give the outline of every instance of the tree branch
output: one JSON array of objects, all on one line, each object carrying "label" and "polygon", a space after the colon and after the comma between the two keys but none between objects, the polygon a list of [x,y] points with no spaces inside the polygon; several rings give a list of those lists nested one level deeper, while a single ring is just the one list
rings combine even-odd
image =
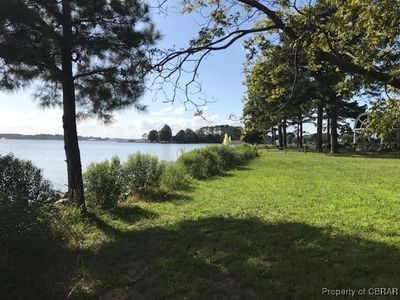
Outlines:
[{"label": "tree branch", "polygon": [[[155,68],[160,67],[171,61],[183,55],[188,54],[188,57],[202,51],[209,50],[211,51],[216,50],[222,50],[227,48],[233,44],[234,42],[248,34],[267,31],[279,28],[274,25],[260,28],[248,29],[236,30],[221,38],[203,46],[192,47],[182,50],[173,52],[169,54],[162,60],[158,63],[154,65]],[[220,46],[216,46],[226,41],[226,44]]]},{"label": "tree branch", "polygon": [[83,77],[90,76],[98,74],[105,73],[109,71],[115,70],[117,67],[115,66],[113,67],[105,68],[101,68],[93,70],[89,72],[84,73],[80,73],[76,75],[73,77],[74,79],[75,80]]},{"label": "tree branch", "polygon": [[362,75],[370,79],[384,83],[400,89],[400,78],[396,77],[382,71],[370,68],[368,69],[365,68],[353,63],[351,57],[345,54],[336,55],[332,53],[324,51],[319,49],[318,55],[321,60],[327,61],[339,67],[344,71],[350,72]]}]

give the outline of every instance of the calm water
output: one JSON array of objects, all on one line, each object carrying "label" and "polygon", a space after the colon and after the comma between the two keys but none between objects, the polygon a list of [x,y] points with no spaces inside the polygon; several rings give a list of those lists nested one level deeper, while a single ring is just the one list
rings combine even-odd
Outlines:
[{"label": "calm water", "polygon": [[[45,177],[50,180],[57,189],[64,190],[67,182],[67,176],[63,141],[45,140],[0,140],[0,154],[6,154],[12,152],[16,157],[32,161],[37,166],[42,169]],[[129,154],[138,152],[156,155],[162,160],[173,161],[183,152],[189,151],[193,149],[208,146],[205,144],[163,144],[141,143],[121,143],[109,141],[80,141],[80,146],[83,170],[85,170],[90,163],[102,161],[106,159],[110,159],[113,155],[118,155],[122,161],[126,160]]]}]

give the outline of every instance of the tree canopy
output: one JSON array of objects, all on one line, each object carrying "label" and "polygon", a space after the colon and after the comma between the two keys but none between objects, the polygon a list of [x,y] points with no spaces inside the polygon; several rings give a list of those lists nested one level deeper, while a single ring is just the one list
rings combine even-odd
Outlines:
[{"label": "tree canopy", "polygon": [[111,113],[116,110],[133,106],[141,111],[145,108],[138,100],[144,91],[144,79],[150,68],[148,53],[158,36],[150,22],[148,6],[138,0],[116,1],[101,0],[97,1],[63,0],[58,1],[28,0],[2,0],[0,4],[0,89],[12,90],[24,87],[38,81],[36,97],[42,106],[62,106],[65,149],[68,174],[69,197],[84,208],[84,194],[80,156],[77,135],[76,118],[95,116],[108,123],[111,119]]},{"label": "tree canopy", "polygon": [[[222,143],[225,134],[228,134],[232,140],[240,140],[241,135],[242,131],[242,127],[238,126],[222,125],[208,126],[202,127],[195,131],[187,127],[185,130],[179,130],[173,137],[171,132],[172,139],[168,139],[170,128],[166,123],[160,131],[152,130],[148,133],[147,138],[149,141],[154,142],[160,141],[164,142],[187,143]],[[166,137],[162,140],[160,137],[163,131]]]},{"label": "tree canopy", "polygon": [[172,131],[170,127],[166,123],[158,133],[158,140],[161,142],[171,142],[172,140]]},{"label": "tree canopy", "polygon": [[400,130],[400,101],[396,99],[390,99],[377,101],[373,104],[371,111],[368,115],[366,126],[364,134],[369,135],[376,135],[382,138],[385,144],[390,147],[400,146],[396,140],[396,130]]},{"label": "tree canopy", "polygon": [[148,133],[147,138],[150,142],[157,142],[159,138],[158,133],[158,131],[156,130],[152,130]]},{"label": "tree canopy", "polygon": [[341,0],[297,1],[288,0],[270,1],[242,0],[229,1],[217,0],[184,0],[182,10],[187,13],[199,10],[206,19],[205,25],[199,32],[198,37],[192,40],[188,48],[173,52],[160,61],[162,65],[177,59],[181,62],[177,66],[187,61],[193,61],[193,56],[199,55],[198,62],[202,61],[207,54],[213,51],[226,49],[239,40],[245,37],[250,37],[257,42],[264,41],[274,42],[278,33],[289,41],[294,49],[300,47],[307,50],[307,56],[311,66],[318,66],[325,61],[342,71],[361,76],[366,84],[375,83],[400,88],[398,54],[400,31],[398,24],[398,16],[400,12],[400,1],[386,0],[382,1],[366,0],[349,1]]}]

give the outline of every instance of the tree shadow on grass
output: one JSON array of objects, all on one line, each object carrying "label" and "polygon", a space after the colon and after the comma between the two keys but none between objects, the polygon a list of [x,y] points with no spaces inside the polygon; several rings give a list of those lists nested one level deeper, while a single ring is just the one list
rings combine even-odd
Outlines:
[{"label": "tree shadow on grass", "polygon": [[328,229],[320,228],[301,223],[266,223],[258,219],[240,219],[216,217],[190,221],[184,221],[167,228],[156,227],[126,232],[118,231],[103,221],[100,228],[107,234],[113,234],[113,241],[104,245],[95,252],[88,251],[84,254],[86,263],[85,270],[89,276],[91,289],[78,291],[72,296],[78,298],[129,299],[326,299],[321,294],[322,288],[340,288],[397,287],[400,280],[399,268],[400,260],[399,248],[380,243],[349,236],[336,234]]},{"label": "tree shadow on grass", "polygon": [[[72,280],[73,272],[78,266],[78,262],[74,254],[68,250],[61,236],[56,236],[50,223],[40,220],[40,216],[33,214],[29,215],[23,212],[19,212],[11,215],[13,220],[10,219],[10,215],[4,216],[2,210],[0,212],[0,299],[65,299],[69,291],[68,286]],[[3,223],[3,220],[7,218],[15,224]]]},{"label": "tree shadow on grass", "polygon": [[253,169],[247,166],[242,165],[237,167],[236,166],[235,170],[244,171],[248,171]]},{"label": "tree shadow on grass", "polygon": [[143,219],[154,219],[158,217],[158,214],[148,210],[146,210],[137,206],[132,207],[130,206],[128,207],[116,207],[108,211],[101,211],[100,213],[103,217],[98,217],[99,211],[91,211],[87,213],[87,220],[92,224],[101,230],[107,235],[113,237],[121,235],[121,232],[117,230],[108,223],[109,219],[108,216],[111,216],[111,219],[123,221],[127,226],[132,225],[137,222]]},{"label": "tree shadow on grass", "polygon": [[158,217],[158,214],[155,213],[141,208],[137,206],[126,206],[122,207],[116,207],[110,210],[109,209],[109,214],[114,217],[112,218],[119,219],[127,223],[134,223],[142,219],[153,219]]},{"label": "tree shadow on grass", "polygon": [[219,178],[228,178],[233,177],[236,175],[232,172],[237,171],[249,171],[253,169],[249,167],[244,165],[238,165],[225,170],[221,173],[213,176],[209,178],[198,179],[201,181],[213,181]]},{"label": "tree shadow on grass", "polygon": [[395,159],[399,159],[399,155],[395,153],[380,153],[360,152],[339,152],[341,153],[331,154],[328,153],[329,156],[344,157],[355,158],[374,159],[388,159],[392,160]]},{"label": "tree shadow on grass", "polygon": [[[193,199],[193,197],[183,192],[171,192],[157,191],[155,192],[154,192],[136,196],[136,199],[141,201],[150,202],[174,202],[185,201],[189,201]],[[193,189],[195,188],[191,187],[184,191],[187,192],[195,190]]]}]

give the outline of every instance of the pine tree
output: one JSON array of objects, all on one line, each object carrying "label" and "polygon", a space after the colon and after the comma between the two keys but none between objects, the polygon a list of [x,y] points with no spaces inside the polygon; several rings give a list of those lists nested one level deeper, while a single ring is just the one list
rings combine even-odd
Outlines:
[{"label": "pine tree", "polygon": [[113,111],[133,106],[141,111],[145,107],[139,102],[139,98],[144,92],[144,80],[149,68],[148,53],[158,36],[154,30],[148,16],[148,7],[139,0],[98,0],[94,1],[72,0],[0,0],[0,89],[12,90],[27,86],[35,82],[39,87],[36,95],[42,106],[61,106],[63,110],[64,141],[68,174],[68,190],[69,198],[84,209],[84,194],[79,146],[78,142],[76,121],[77,117],[97,117],[106,122],[110,122]]}]

